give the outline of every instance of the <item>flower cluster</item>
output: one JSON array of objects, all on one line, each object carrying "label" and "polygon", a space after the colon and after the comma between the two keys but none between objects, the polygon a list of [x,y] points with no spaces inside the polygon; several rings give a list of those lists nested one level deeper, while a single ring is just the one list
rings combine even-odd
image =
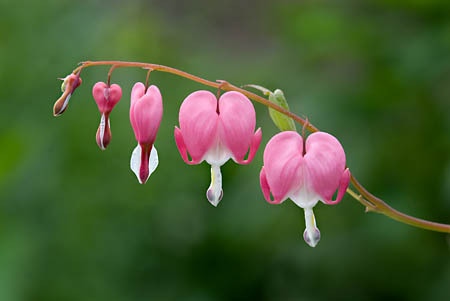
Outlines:
[{"label": "flower cluster", "polygon": [[[295,127],[286,123],[286,127],[294,130],[284,131],[274,136],[265,147],[263,159],[264,163],[260,173],[261,188],[266,201],[272,204],[280,204],[288,198],[304,210],[306,227],[303,236],[307,244],[314,247],[320,239],[320,232],[317,227],[313,207],[320,201],[329,205],[339,203],[349,186],[350,173],[346,165],[345,153],[339,141],[331,135],[323,132],[316,132],[306,138],[295,131]],[[187,164],[194,165],[206,161],[211,167],[211,182],[206,194],[207,200],[216,207],[223,197],[221,166],[231,159],[239,164],[247,164],[251,163],[260,145],[262,136],[260,127],[255,132],[256,122],[256,114],[252,103],[244,94],[234,91],[227,92],[219,97],[208,91],[201,90],[191,93],[182,103],[179,113],[179,127],[175,126],[174,134],[176,145],[182,158]],[[163,113],[163,101],[159,89],[153,85],[149,87],[139,82],[132,87],[130,109],[130,122],[138,144],[132,153],[130,165],[131,169],[136,175],[139,183],[144,184],[157,167],[159,162],[157,151],[154,145]],[[119,85],[109,83],[99,82],[94,85],[92,93],[101,115],[100,123],[96,135],[96,143],[104,151],[111,141],[110,113],[122,97],[122,91]],[[62,114],[66,109],[70,98],[74,91],[82,82],[78,72],[65,77],[63,85],[63,94],[54,105],[54,116]],[[283,115],[275,118],[281,124]],[[336,200],[332,199],[337,189]]]}]

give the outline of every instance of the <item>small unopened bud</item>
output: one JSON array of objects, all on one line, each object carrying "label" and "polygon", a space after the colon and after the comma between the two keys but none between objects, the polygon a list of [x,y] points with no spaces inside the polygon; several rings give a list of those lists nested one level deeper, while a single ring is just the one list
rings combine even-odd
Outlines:
[{"label": "small unopened bud", "polygon": [[[277,111],[269,107],[269,112],[270,116],[277,127],[282,131],[296,131],[296,127],[294,121],[289,117],[280,112]],[[274,92],[269,94],[269,101],[285,109],[285,110],[289,111],[289,107],[286,99],[282,90],[276,89]]]},{"label": "small unopened bud", "polygon": [[66,77],[67,78],[62,79],[63,81],[61,88],[63,93],[60,98],[56,101],[53,108],[53,112],[54,116],[60,116],[66,109],[68,105],[70,99],[74,91],[82,82],[81,77],[80,79],[79,74],[71,74]]},{"label": "small unopened bud", "polygon": [[[281,107],[287,111],[289,111],[289,107],[286,99],[281,89],[277,89],[273,92],[264,87],[257,85],[249,84],[242,87],[248,87],[256,89],[260,91],[265,95],[268,96],[269,101]],[[269,107],[269,114],[272,120],[277,127],[282,131],[296,131],[295,122],[289,117],[280,112],[277,111]]]}]

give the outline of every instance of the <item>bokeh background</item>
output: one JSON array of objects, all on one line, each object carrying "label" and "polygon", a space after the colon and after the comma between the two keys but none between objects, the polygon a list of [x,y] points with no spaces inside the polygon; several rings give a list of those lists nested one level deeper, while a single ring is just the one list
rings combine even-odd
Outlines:
[{"label": "bokeh background", "polygon": [[[64,116],[54,119],[51,106],[60,95],[60,82],[55,79],[66,75],[82,60],[114,59],[149,62],[175,67],[211,80],[224,79],[238,85],[251,83],[284,90],[293,112],[306,117],[319,128],[338,137],[345,149],[351,170],[370,191],[404,213],[450,224],[450,2],[446,0],[356,1],[265,1],[247,0],[225,1],[72,1],[62,0],[34,1],[0,0],[0,300],[6,300],[440,300],[450,300],[450,257],[448,236],[407,226],[373,213],[365,214],[363,206],[348,196],[337,206],[318,205],[314,211],[323,238],[314,250],[303,243],[304,213],[290,201],[277,206],[266,203],[258,185],[263,147],[251,165],[242,166],[229,162],[223,167],[224,197],[218,208],[213,208],[204,197],[210,180],[208,165],[186,166],[179,154],[172,135],[181,102],[188,94],[205,86],[165,73],[151,73],[151,82],[159,86],[164,98],[164,115],[156,142],[161,163],[146,185],[139,185],[128,164],[136,142],[128,119],[129,95],[133,83],[146,80],[144,70],[122,68],[114,71],[112,82],[121,84],[125,95],[112,114],[112,141],[106,152],[99,151],[94,138],[100,117],[90,91],[95,81],[106,81],[107,66],[83,70],[83,85],[76,91]],[[262,148],[277,131],[264,107],[256,103],[257,123],[263,130]]]}]

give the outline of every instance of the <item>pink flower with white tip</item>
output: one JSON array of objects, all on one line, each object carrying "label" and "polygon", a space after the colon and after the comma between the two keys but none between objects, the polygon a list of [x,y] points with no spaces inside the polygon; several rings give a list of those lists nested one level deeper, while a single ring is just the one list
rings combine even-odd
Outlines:
[{"label": "pink flower with white tip", "polygon": [[158,155],[154,143],[161,120],[163,111],[162,97],[158,88],[152,84],[147,90],[143,83],[138,82],[133,86],[131,94],[130,119],[138,144],[132,154],[130,165],[131,169],[136,175],[140,183],[144,184],[157,167],[158,163]]},{"label": "pink flower with white tip", "polygon": [[[259,129],[255,132],[256,116],[253,105],[245,95],[234,91],[225,93],[217,100],[216,96],[210,92],[202,90],[190,94],[182,103],[179,114],[179,120],[180,128],[175,127],[175,140],[180,153],[184,161],[188,164],[198,164],[205,160],[211,167],[211,183],[207,191],[207,198],[212,205],[217,206],[223,195],[220,167],[231,158],[238,164],[248,164],[252,161],[261,141],[261,130]],[[192,159],[188,160],[188,151]],[[248,152],[248,159],[244,158]]]},{"label": "pink flower with white tip", "polygon": [[[305,211],[305,220],[306,228],[304,232],[304,239],[308,245],[314,248],[320,239],[320,232],[317,227],[313,211],[313,207],[317,204],[319,200],[327,204],[336,204],[341,201],[349,185],[350,173],[346,165],[345,153],[339,141],[331,135],[323,132],[317,132],[310,135],[305,141],[297,132],[287,131],[275,135],[268,143],[264,152],[264,165],[260,174],[260,183],[265,198],[269,203],[278,204],[289,198]],[[333,195],[338,188],[336,200],[332,200]],[[275,200],[272,201],[270,194],[271,192]]]},{"label": "pink flower with white tip", "polygon": [[96,135],[96,141],[101,150],[105,150],[109,143],[111,139],[111,135],[109,115],[114,107],[120,100],[122,95],[122,91],[120,87],[116,84],[109,86],[103,82],[97,82],[93,88],[92,93],[101,115],[100,125],[99,126]]}]

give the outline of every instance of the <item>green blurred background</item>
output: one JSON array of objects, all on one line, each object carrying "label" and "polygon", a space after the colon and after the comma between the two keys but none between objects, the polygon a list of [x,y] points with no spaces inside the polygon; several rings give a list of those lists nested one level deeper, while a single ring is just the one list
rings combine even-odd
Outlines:
[{"label": "green blurred background", "polygon": [[[357,1],[265,1],[247,0],[225,1],[20,1],[0,0],[0,300],[425,300],[450,300],[450,257],[448,236],[407,226],[373,213],[365,214],[362,206],[347,195],[338,206],[317,205],[315,213],[323,238],[315,250],[303,243],[303,211],[289,201],[277,206],[265,202],[259,186],[259,171],[262,165],[262,148],[251,165],[241,167],[231,161],[223,167],[224,197],[218,208],[213,208],[204,197],[211,177],[206,163],[190,167],[181,160],[172,135],[181,102],[189,93],[206,87],[166,73],[151,73],[151,80],[163,93],[164,115],[156,142],[161,163],[146,185],[140,185],[129,167],[129,160],[136,143],[128,118],[129,94],[133,83],[146,80],[144,70],[122,68],[114,71],[112,82],[121,84],[125,95],[112,114],[112,141],[106,152],[99,151],[94,139],[100,116],[90,93],[93,83],[106,80],[107,67],[93,67],[83,71],[83,85],[76,91],[64,116],[54,119],[51,106],[60,95],[60,82],[55,79],[66,75],[82,60],[114,59],[149,62],[175,67],[211,80],[224,79],[238,85],[253,83],[284,90],[292,111],[308,118],[313,124],[339,138],[345,149],[351,170],[370,191],[404,213],[450,224],[450,4],[449,0]],[[265,107],[256,103],[257,125],[263,129],[263,147],[276,132]]]}]

